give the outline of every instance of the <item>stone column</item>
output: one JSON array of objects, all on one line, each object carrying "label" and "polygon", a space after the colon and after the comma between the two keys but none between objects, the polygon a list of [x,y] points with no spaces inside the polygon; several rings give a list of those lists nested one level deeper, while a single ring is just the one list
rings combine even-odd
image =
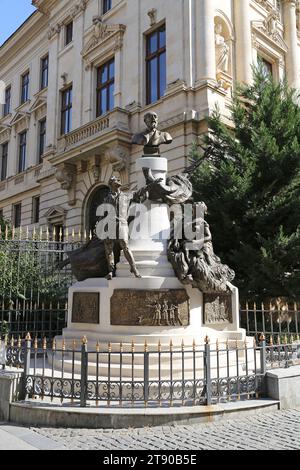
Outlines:
[{"label": "stone column", "polygon": [[252,74],[253,54],[252,43],[251,20],[251,13],[250,0],[234,0],[234,16],[236,35],[236,77],[238,82],[251,83],[252,81]]},{"label": "stone column", "polygon": [[215,14],[215,0],[200,0],[201,5],[199,11],[200,15],[199,22],[199,45],[200,43],[199,52],[199,75],[198,79],[203,80],[211,79],[212,80],[216,80],[216,65],[214,20]]},{"label": "stone column", "polygon": [[83,48],[84,26],[84,13],[81,12],[78,16],[74,18],[74,31],[77,31],[74,35],[74,54],[76,58],[76,63],[74,71],[73,82],[73,99],[72,122],[72,129],[75,129],[79,127],[83,124],[82,119],[82,106],[83,98],[82,100],[83,93],[82,86],[83,66],[83,62],[81,52]]},{"label": "stone column", "polygon": [[49,78],[47,100],[47,122],[46,143],[46,147],[54,147],[56,143],[58,125],[59,115],[57,108],[57,104],[59,99],[58,78],[58,60],[59,38],[60,28],[59,27],[51,29],[48,36],[49,38],[49,72],[50,70]]},{"label": "stone column", "polygon": [[288,51],[286,55],[286,72],[288,81],[290,85],[300,90],[300,50],[298,44],[297,30],[296,13],[296,0],[284,0],[283,3],[284,29],[285,33],[284,38],[288,46]]}]

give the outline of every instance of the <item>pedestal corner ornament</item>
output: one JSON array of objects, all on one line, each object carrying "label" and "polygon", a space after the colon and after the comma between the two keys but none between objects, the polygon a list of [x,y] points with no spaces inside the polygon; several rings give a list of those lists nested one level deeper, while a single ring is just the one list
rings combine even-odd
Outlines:
[{"label": "pedestal corner ornament", "polygon": [[72,320],[72,323],[92,324],[99,325],[99,316],[100,294],[91,292],[75,292],[73,295]]},{"label": "pedestal corner ornament", "polygon": [[232,298],[230,294],[222,293],[213,293],[209,294],[204,294],[204,325],[224,324],[228,323],[229,324],[233,323],[232,306]]},{"label": "pedestal corner ornament", "polygon": [[116,289],[111,299],[111,325],[118,326],[162,326],[185,327],[190,325],[190,305],[189,298],[185,289],[151,290]]}]

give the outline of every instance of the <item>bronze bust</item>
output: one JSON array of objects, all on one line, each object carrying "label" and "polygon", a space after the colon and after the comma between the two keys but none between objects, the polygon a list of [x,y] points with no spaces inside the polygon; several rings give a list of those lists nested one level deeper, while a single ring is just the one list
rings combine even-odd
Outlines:
[{"label": "bronze bust", "polygon": [[160,131],[158,129],[158,115],[154,112],[148,112],[144,117],[144,121],[147,127],[147,128],[144,132],[136,134],[132,139],[132,143],[138,145],[144,145],[144,155],[146,156],[150,155],[159,156],[160,152],[159,146],[163,144],[171,144],[173,140],[171,135],[169,133]]}]

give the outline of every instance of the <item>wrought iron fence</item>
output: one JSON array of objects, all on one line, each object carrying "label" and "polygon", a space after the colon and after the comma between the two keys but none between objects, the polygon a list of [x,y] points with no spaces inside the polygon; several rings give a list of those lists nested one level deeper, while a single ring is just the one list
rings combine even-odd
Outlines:
[{"label": "wrought iron fence", "polygon": [[255,303],[249,304],[248,302],[240,308],[240,327],[246,329],[247,335],[253,336],[258,340],[263,331],[268,343],[272,339],[276,341],[278,337],[281,342],[285,341],[285,336],[289,337],[294,336],[299,340],[300,330],[300,308],[298,303],[293,301],[292,302],[286,301],[287,302],[278,301],[278,302],[266,304],[262,303],[258,305]]},{"label": "wrought iron fence", "polygon": [[21,228],[17,231],[6,227],[5,232],[0,234],[0,336],[20,336],[24,338],[29,330],[33,337],[37,336],[41,338],[45,336],[50,337],[60,334],[66,323],[68,287],[75,282],[69,265],[64,262],[67,258],[66,253],[75,250],[88,240],[87,234],[75,233],[74,231],[63,234],[61,229],[58,233],[54,232],[50,235],[48,230],[41,229],[37,233],[34,229],[32,233]]},{"label": "wrought iron fence", "polygon": [[23,383],[21,399],[36,398],[43,400],[77,403],[84,407],[93,404],[97,406],[163,406],[208,405],[257,397],[263,394],[263,383],[266,372],[270,369],[300,364],[300,342],[289,343],[271,342],[268,346],[263,336],[259,344],[246,342],[229,342],[221,344],[210,345],[208,337],[203,346],[198,346],[194,343],[191,347],[169,345],[163,347],[160,343],[155,347],[150,347],[145,343],[143,348],[133,345],[107,345],[106,349],[99,344],[89,352],[86,338],[84,338],[80,350],[75,342],[68,344],[63,340],[59,346],[54,338],[51,345],[44,339],[40,344],[37,338],[32,342],[28,335],[26,341],[16,340],[0,344],[6,346],[5,359],[6,365],[23,369]]}]

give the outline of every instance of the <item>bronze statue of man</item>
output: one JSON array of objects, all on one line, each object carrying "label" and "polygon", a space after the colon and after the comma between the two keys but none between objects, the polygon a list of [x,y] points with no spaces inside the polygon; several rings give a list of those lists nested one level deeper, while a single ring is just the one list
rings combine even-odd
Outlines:
[{"label": "bronze statue of man", "polygon": [[104,200],[104,204],[108,204],[113,206],[115,210],[116,224],[116,239],[112,239],[108,238],[104,239],[105,252],[109,271],[106,279],[110,280],[113,278],[116,268],[114,253],[114,244],[118,242],[120,249],[124,251],[124,255],[130,266],[131,271],[137,278],[141,278],[141,276],[137,269],[133,254],[129,248],[129,234],[127,216],[128,218],[128,209],[131,202],[140,202],[147,197],[146,192],[142,190],[136,193],[125,193],[121,191],[122,184],[119,178],[113,176],[109,182],[110,191],[108,195]]},{"label": "bronze statue of man", "polygon": [[171,144],[173,140],[170,134],[166,132],[158,131],[158,117],[157,113],[153,112],[148,112],[144,117],[144,121],[147,128],[144,132],[136,134],[132,139],[132,143],[138,145],[144,145],[144,156],[152,155],[156,156],[160,156],[159,146],[163,144]]}]

